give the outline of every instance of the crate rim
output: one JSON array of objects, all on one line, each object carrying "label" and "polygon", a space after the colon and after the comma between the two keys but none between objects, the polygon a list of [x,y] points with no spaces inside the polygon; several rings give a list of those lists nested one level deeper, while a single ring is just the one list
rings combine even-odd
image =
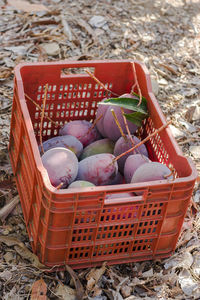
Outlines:
[{"label": "crate rim", "polygon": [[[147,77],[150,77],[149,71],[144,63],[137,60],[127,59],[123,59],[119,60],[115,59],[93,60],[66,60],[68,59],[65,60],[41,62],[22,62],[18,64],[14,67],[14,71],[18,76],[18,78],[21,78],[21,74],[20,71],[23,67],[34,66],[44,66],[53,65],[57,66],[68,65],[79,65],[81,68],[81,65],[85,65],[87,66],[88,64],[92,66],[92,64],[102,64],[102,62],[105,63],[132,63],[134,62],[140,65],[143,69]],[[150,87],[149,91],[152,92],[152,88],[151,81],[150,83],[149,81]]]},{"label": "crate rim", "polygon": [[[28,133],[30,137],[30,141],[35,159],[37,168],[42,178],[45,188],[51,193],[60,195],[64,194],[71,195],[90,193],[91,195],[95,192],[104,192],[104,193],[116,191],[119,192],[124,189],[126,185],[126,191],[135,189],[136,190],[140,189],[146,191],[150,187],[158,186],[172,185],[184,182],[187,177],[187,181],[194,181],[198,178],[198,173],[192,160],[190,157],[185,157],[179,147],[173,135],[169,126],[164,129],[162,129],[167,131],[173,145],[174,145],[177,155],[188,161],[191,171],[191,175],[185,177],[177,178],[174,180],[161,180],[138,183],[133,184],[133,183],[128,184],[112,185],[90,187],[80,188],[82,189],[75,188],[71,191],[67,189],[59,189],[59,190],[52,186],[47,172],[43,165],[37,144],[31,120],[29,112],[27,107],[25,98],[24,93],[23,83],[21,73],[22,68],[32,66],[44,66],[53,65],[63,67],[67,65],[70,67],[76,66],[83,67],[91,67],[95,64],[110,63],[135,63],[139,64],[142,68],[145,74],[146,83],[148,87],[148,93],[151,98],[153,102],[157,101],[154,95],[152,90],[152,86],[149,72],[145,64],[137,60],[126,59],[118,60],[84,60],[80,61],[72,60],[67,60],[48,62],[25,62],[17,64],[14,69],[15,79],[17,83],[17,88],[19,92],[19,100],[22,106],[22,111],[25,118],[24,119],[28,129]],[[161,110],[160,116],[162,120],[166,125],[166,120],[164,115]],[[106,192],[104,191],[106,186]]]}]

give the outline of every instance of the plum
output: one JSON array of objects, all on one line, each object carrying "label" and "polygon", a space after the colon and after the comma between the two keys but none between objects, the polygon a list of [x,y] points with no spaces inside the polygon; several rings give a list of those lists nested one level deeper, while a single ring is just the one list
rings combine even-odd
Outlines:
[{"label": "plum", "polygon": [[53,148],[47,151],[41,156],[42,162],[48,173],[51,184],[55,187],[59,186],[62,182],[62,187],[60,188],[64,188],[67,187],[70,183],[74,181],[77,175],[78,171],[78,160],[75,154],[70,150],[65,148],[60,147],[54,148]]},{"label": "plum", "polygon": [[93,124],[88,121],[84,120],[75,120],[67,123],[59,130],[59,135],[71,135],[76,137],[83,145],[83,147],[84,147],[96,140],[100,139],[100,135],[96,128],[97,127],[91,128]]},{"label": "plum", "polygon": [[[112,114],[111,109],[113,109],[121,126],[123,132],[126,133],[128,133],[127,132],[122,114],[120,106],[110,105],[107,110],[104,117],[103,122],[104,130],[106,138],[107,137],[115,142],[116,141],[120,138],[121,134],[119,129]],[[137,126],[131,122],[129,121],[127,121],[128,126],[131,133],[133,134],[137,130]],[[124,109],[124,112],[127,113],[132,113],[132,111],[130,110]]]},{"label": "plum", "polygon": [[[131,148],[133,147],[132,143],[129,136],[127,135],[125,140],[123,137],[121,137],[119,138],[116,143],[114,149],[114,155],[117,156],[125,152]],[[132,151],[118,159],[118,163],[119,169],[123,174],[124,171],[124,165],[126,160],[129,156],[133,154],[133,152]],[[134,150],[134,154],[139,153],[148,157],[148,152],[145,145],[143,144]],[[139,143],[140,141],[136,136],[132,136],[133,140],[135,145]]]},{"label": "plum", "polygon": [[103,120],[106,112],[108,108],[108,105],[103,105],[101,102],[102,102],[106,99],[105,97],[102,101],[98,103],[98,107],[96,113],[96,120],[101,116],[99,115],[103,115],[99,121],[98,119],[98,123],[97,121],[96,126],[101,135],[104,137],[106,136],[105,133],[103,125]]},{"label": "plum", "polygon": [[95,186],[94,184],[88,181],[78,180],[73,182],[67,187],[70,188],[77,188],[86,187],[90,187]]},{"label": "plum", "polygon": [[145,163],[150,162],[149,158],[143,155],[139,154],[129,155],[125,162],[124,169],[124,175],[126,183],[130,183],[134,173],[138,167]]},{"label": "plum", "polygon": [[90,156],[84,159],[79,162],[79,166],[77,180],[85,180],[91,182],[96,185],[98,186],[107,185],[110,180],[114,179],[118,171],[118,166],[116,162],[113,162],[114,157],[115,158],[113,154],[107,153],[100,153],[102,154],[98,154],[91,156]]},{"label": "plum", "polygon": [[142,164],[141,166],[137,168],[137,169],[133,175],[132,180],[131,178],[131,183],[147,182],[148,181],[162,180],[173,179],[173,175],[170,176],[166,178],[165,176],[167,176],[171,174],[171,170],[165,165],[161,163],[157,162],[150,162],[148,163]]},{"label": "plum", "polygon": [[90,144],[86,147],[84,149],[81,155],[81,160],[85,158],[96,154],[105,153],[109,153],[113,154],[114,149],[114,145],[113,141],[110,140],[106,138],[104,139],[98,140]]},{"label": "plum", "polygon": [[[57,136],[47,140],[44,142],[43,143],[43,148],[45,153],[46,151],[56,147],[61,147],[66,148],[70,150],[75,153],[77,157],[79,157],[83,149],[83,146],[81,142],[75,137],[71,135],[65,135],[61,136]],[[40,154],[41,152],[41,146],[39,146]]]},{"label": "plum", "polygon": [[[120,107],[115,105],[102,105],[104,104],[100,103],[107,99],[105,98],[100,102],[98,103],[97,113],[96,116],[96,120],[102,113],[103,117],[97,122],[97,128],[103,137],[107,137],[115,141],[121,136],[120,132],[117,126],[112,114],[111,109],[114,109],[120,124],[124,133],[126,133],[127,132],[123,118]],[[128,126],[131,133],[135,133],[136,129],[137,131],[137,126],[131,122],[127,121]],[[118,98],[137,98],[137,97],[131,94],[126,93],[122,95]],[[127,109],[123,109],[125,113],[132,113],[133,111]]]}]

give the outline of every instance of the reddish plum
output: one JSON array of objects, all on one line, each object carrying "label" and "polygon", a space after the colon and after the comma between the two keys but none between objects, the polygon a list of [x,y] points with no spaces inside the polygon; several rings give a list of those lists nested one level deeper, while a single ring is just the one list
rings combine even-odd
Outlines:
[{"label": "reddish plum", "polygon": [[86,147],[84,149],[81,155],[81,160],[85,158],[96,154],[105,153],[109,153],[113,154],[114,149],[114,145],[113,141],[110,140],[106,138],[104,139],[98,140],[90,144]]},{"label": "reddish plum", "polygon": [[[116,141],[120,138],[121,134],[119,129],[112,114],[111,109],[113,109],[124,133],[126,134],[127,132],[123,117],[122,115],[121,108],[118,106],[110,105],[112,106],[109,106],[105,114],[103,122],[104,129],[106,137],[114,141]],[[129,121],[127,121],[128,126],[131,133],[133,134],[137,130],[137,126],[131,122]],[[132,111],[125,109],[124,108],[124,112],[127,113],[131,113]]]},{"label": "reddish plum", "polygon": [[[114,151],[114,155],[117,156],[125,152],[131,148],[133,147],[130,137],[127,135],[125,140],[123,137],[120,137],[117,141],[115,145]],[[118,158],[118,163],[119,169],[123,174],[124,170],[124,165],[126,160],[129,156],[133,154],[139,153],[148,157],[148,152],[145,145],[143,143],[142,145],[135,149],[134,152],[134,153],[132,151],[127,154],[126,154],[119,159]],[[132,136],[134,144],[138,144],[140,141],[136,136]]]},{"label": "reddish plum", "polygon": [[[70,150],[75,153],[77,157],[79,157],[83,149],[83,145],[82,144],[76,137],[69,135],[64,135],[62,136],[57,136],[47,140],[44,143],[43,141],[43,146],[44,152],[53,148],[60,147],[66,148]],[[39,146],[39,149],[41,153],[41,146]]]},{"label": "reddish plum", "polygon": [[143,182],[161,180],[169,180],[173,179],[173,175],[169,175],[171,174],[171,170],[165,165],[161,163],[157,162],[149,162],[151,163],[146,163],[141,165],[135,172],[131,180],[132,183],[136,183]]},{"label": "reddish plum", "polygon": [[118,171],[118,166],[116,162],[113,162],[114,157],[115,158],[112,154],[108,153],[104,153],[102,154],[98,154],[91,156],[88,157],[79,162],[79,166],[77,180],[85,180],[91,182],[96,185],[98,186],[107,185],[110,180],[114,179]]},{"label": "reddish plum", "polygon": [[70,150],[65,148],[59,147],[55,148],[53,148],[45,152],[42,156],[42,160],[43,164],[47,171],[52,185],[55,187],[59,186],[62,182],[62,187],[60,188],[64,188],[67,187],[70,183],[74,181],[77,175],[78,171],[78,160],[75,154]]},{"label": "reddish plum", "polygon": [[126,183],[130,183],[134,173],[138,167],[145,163],[150,162],[149,158],[143,155],[139,154],[129,155],[125,162],[124,169],[124,175]]},{"label": "reddish plum", "polygon": [[96,119],[98,119],[102,114],[101,120],[100,118],[96,124],[96,126],[101,135],[104,137],[106,136],[105,133],[103,123],[104,117],[106,112],[108,108],[108,105],[103,105],[101,102],[102,102],[107,98],[105,98],[100,102],[99,101],[98,106],[96,114]]},{"label": "reddish plum", "polygon": [[97,127],[91,128],[93,125],[93,124],[88,121],[84,120],[75,120],[67,123],[60,129],[59,134],[62,135],[71,135],[76,137],[83,145],[83,147],[84,147],[96,140],[100,138],[100,136],[96,128]]}]

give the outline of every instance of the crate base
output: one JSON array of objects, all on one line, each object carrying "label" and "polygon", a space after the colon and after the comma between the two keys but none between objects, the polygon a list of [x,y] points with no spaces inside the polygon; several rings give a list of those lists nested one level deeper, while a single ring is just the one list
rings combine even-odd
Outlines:
[{"label": "crate base", "polygon": [[[143,256],[139,256],[136,258],[130,258],[124,259],[126,258],[113,260],[107,260],[98,262],[92,261],[94,262],[90,262],[78,263],[80,264],[70,262],[68,265],[73,269],[75,270],[89,268],[97,267],[101,267],[104,262],[106,262],[106,265],[110,266],[115,265],[119,265],[133,263],[145,261],[154,261],[163,259],[168,258],[175,253],[173,252],[175,251],[171,251],[168,253],[154,256],[152,255]],[[61,265],[49,264],[48,263],[44,265],[48,268],[44,270],[48,272],[65,271],[66,269],[64,265]]]}]

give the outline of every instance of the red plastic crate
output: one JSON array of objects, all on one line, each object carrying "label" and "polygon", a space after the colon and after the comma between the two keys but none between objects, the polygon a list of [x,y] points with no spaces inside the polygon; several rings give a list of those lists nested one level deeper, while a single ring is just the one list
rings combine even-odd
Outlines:
[{"label": "red plastic crate", "polygon": [[[99,265],[104,261],[113,264],[167,257],[172,254],[175,249],[185,215],[189,204],[197,174],[196,170],[191,160],[184,157],[171,133],[169,128],[165,129],[149,140],[146,144],[151,159],[174,167],[176,171],[176,179],[147,182],[136,184],[126,184],[111,186],[92,187],[69,190],[56,190],[50,183],[47,173],[42,164],[38,148],[40,119],[40,110],[29,100],[25,100],[25,93],[41,106],[45,86],[48,82],[47,102],[45,110],[49,117],[61,125],[67,121],[79,119],[94,120],[98,101],[109,94],[82,70],[89,67],[98,79],[114,92],[120,94],[130,91],[135,79],[130,61],[70,61],[46,63],[30,63],[18,65],[15,69],[15,78],[9,151],[13,170],[15,176],[24,216],[33,251],[37,254],[41,262],[49,267],[62,266],[66,263],[74,268],[81,268]],[[167,122],[152,92],[150,78],[146,67],[135,60],[136,72],[142,95],[147,98],[148,103],[149,117],[144,124],[142,134],[143,138]],[[45,119],[43,125],[43,141],[58,134],[58,127]],[[124,198],[118,196],[122,193],[130,193],[130,197]],[[140,196],[134,195],[140,190]],[[109,194],[112,198],[108,199]]]}]

